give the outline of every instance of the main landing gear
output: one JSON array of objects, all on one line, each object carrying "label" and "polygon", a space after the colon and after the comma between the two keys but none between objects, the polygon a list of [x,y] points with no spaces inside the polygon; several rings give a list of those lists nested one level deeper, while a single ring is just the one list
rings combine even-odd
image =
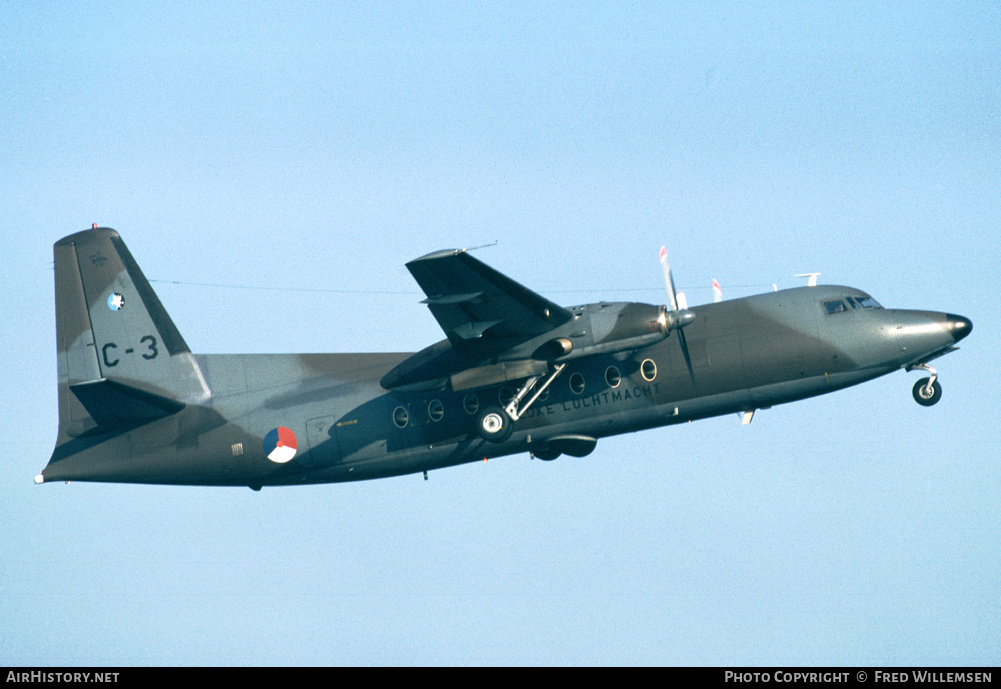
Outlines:
[{"label": "main landing gear", "polygon": [[[491,442],[500,443],[508,439],[513,431],[514,424],[529,408],[533,404],[565,367],[565,362],[557,365],[545,377],[539,376],[534,376],[526,380],[512,400],[505,408],[495,407],[488,407],[481,411],[477,417],[476,430],[482,438]],[[534,388],[535,392],[524,406],[520,406],[521,402]],[[536,383],[541,379],[542,383],[536,388]]]},{"label": "main landing gear", "polygon": [[937,379],[937,373],[933,367],[923,363],[908,367],[908,370],[920,369],[931,373],[930,377],[923,378],[917,381],[912,390],[913,397],[917,403],[923,406],[931,406],[937,403],[941,399],[942,393],[942,388]]},{"label": "main landing gear", "polygon": [[476,425],[477,430],[484,439],[492,442],[499,443],[507,439],[513,431],[514,422],[501,407],[487,407],[478,414]]}]

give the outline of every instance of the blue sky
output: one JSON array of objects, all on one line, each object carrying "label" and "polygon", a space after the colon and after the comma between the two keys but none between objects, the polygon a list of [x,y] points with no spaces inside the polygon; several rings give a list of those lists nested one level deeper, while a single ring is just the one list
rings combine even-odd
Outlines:
[{"label": "blue sky", "polygon": [[[0,164],[2,357],[0,430],[7,444],[0,480],[0,665],[245,664],[993,664],[1001,660],[999,423],[993,354],[999,350],[996,297],[1001,268],[1001,12],[995,3],[839,3],[817,8],[798,3],[420,3],[56,3],[0,3]],[[714,276],[729,297],[796,285],[795,272],[820,271],[822,282],[860,286],[889,307],[947,310],[972,318],[975,332],[938,366],[945,393],[939,406],[921,409],[909,395],[916,374],[899,373],[832,395],[760,412],[744,429],[735,416],[603,440],[591,457],[543,463],[516,456],[410,477],[342,485],[261,490],[31,483],[50,455],[57,424],[51,244],[94,223],[119,230],[194,352],[415,351],[442,337],[403,263],[434,249],[492,244],[477,256],[555,301],[570,304],[607,299],[664,300],[656,251],[667,244],[678,283],[694,304],[709,301]]]}]

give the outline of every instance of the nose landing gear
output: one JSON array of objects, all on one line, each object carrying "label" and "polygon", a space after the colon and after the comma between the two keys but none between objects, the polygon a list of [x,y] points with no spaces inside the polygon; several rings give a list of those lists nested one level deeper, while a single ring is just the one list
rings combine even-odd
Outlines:
[{"label": "nose landing gear", "polygon": [[940,400],[942,393],[942,388],[940,384],[930,378],[921,378],[914,386],[912,392],[915,400],[923,406],[930,406],[935,404]]},{"label": "nose landing gear", "polygon": [[908,370],[920,369],[931,373],[930,377],[920,379],[914,386],[912,390],[913,397],[917,403],[923,406],[931,406],[937,403],[941,399],[942,393],[942,388],[937,379],[937,371],[926,363],[912,365]]}]

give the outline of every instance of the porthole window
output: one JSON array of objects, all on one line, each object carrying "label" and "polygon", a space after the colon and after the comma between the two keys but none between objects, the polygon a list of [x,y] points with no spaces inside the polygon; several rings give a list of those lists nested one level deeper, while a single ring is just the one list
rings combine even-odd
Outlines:
[{"label": "porthole window", "polygon": [[612,388],[617,388],[621,381],[621,375],[618,369],[613,366],[611,366],[606,369],[605,376],[606,383]]},{"label": "porthole window", "polygon": [[432,421],[437,422],[443,418],[444,414],[444,407],[441,401],[437,400],[432,400],[428,406],[428,416]]},{"label": "porthole window", "polygon": [[405,407],[399,406],[395,408],[393,415],[393,420],[395,425],[401,429],[407,426],[409,419],[409,414]]},{"label": "porthole window", "polygon": [[463,400],[463,407],[467,414],[474,415],[478,412],[479,406],[478,398],[475,393],[468,393]]},{"label": "porthole window", "polygon": [[583,375],[580,373],[574,373],[570,378],[569,384],[571,389],[574,393],[579,395],[584,391],[585,385],[585,381]]},{"label": "porthole window", "polygon": [[653,381],[657,374],[657,367],[655,363],[652,359],[645,359],[641,365],[641,376],[647,381]]}]

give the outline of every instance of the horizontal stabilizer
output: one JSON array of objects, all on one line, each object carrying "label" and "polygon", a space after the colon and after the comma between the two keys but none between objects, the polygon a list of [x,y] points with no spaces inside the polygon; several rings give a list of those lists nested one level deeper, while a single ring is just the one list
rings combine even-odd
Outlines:
[{"label": "horizontal stabilizer", "polygon": [[107,379],[100,379],[70,386],[70,389],[98,425],[103,427],[139,425],[172,415],[182,410],[185,405],[175,400]]}]

